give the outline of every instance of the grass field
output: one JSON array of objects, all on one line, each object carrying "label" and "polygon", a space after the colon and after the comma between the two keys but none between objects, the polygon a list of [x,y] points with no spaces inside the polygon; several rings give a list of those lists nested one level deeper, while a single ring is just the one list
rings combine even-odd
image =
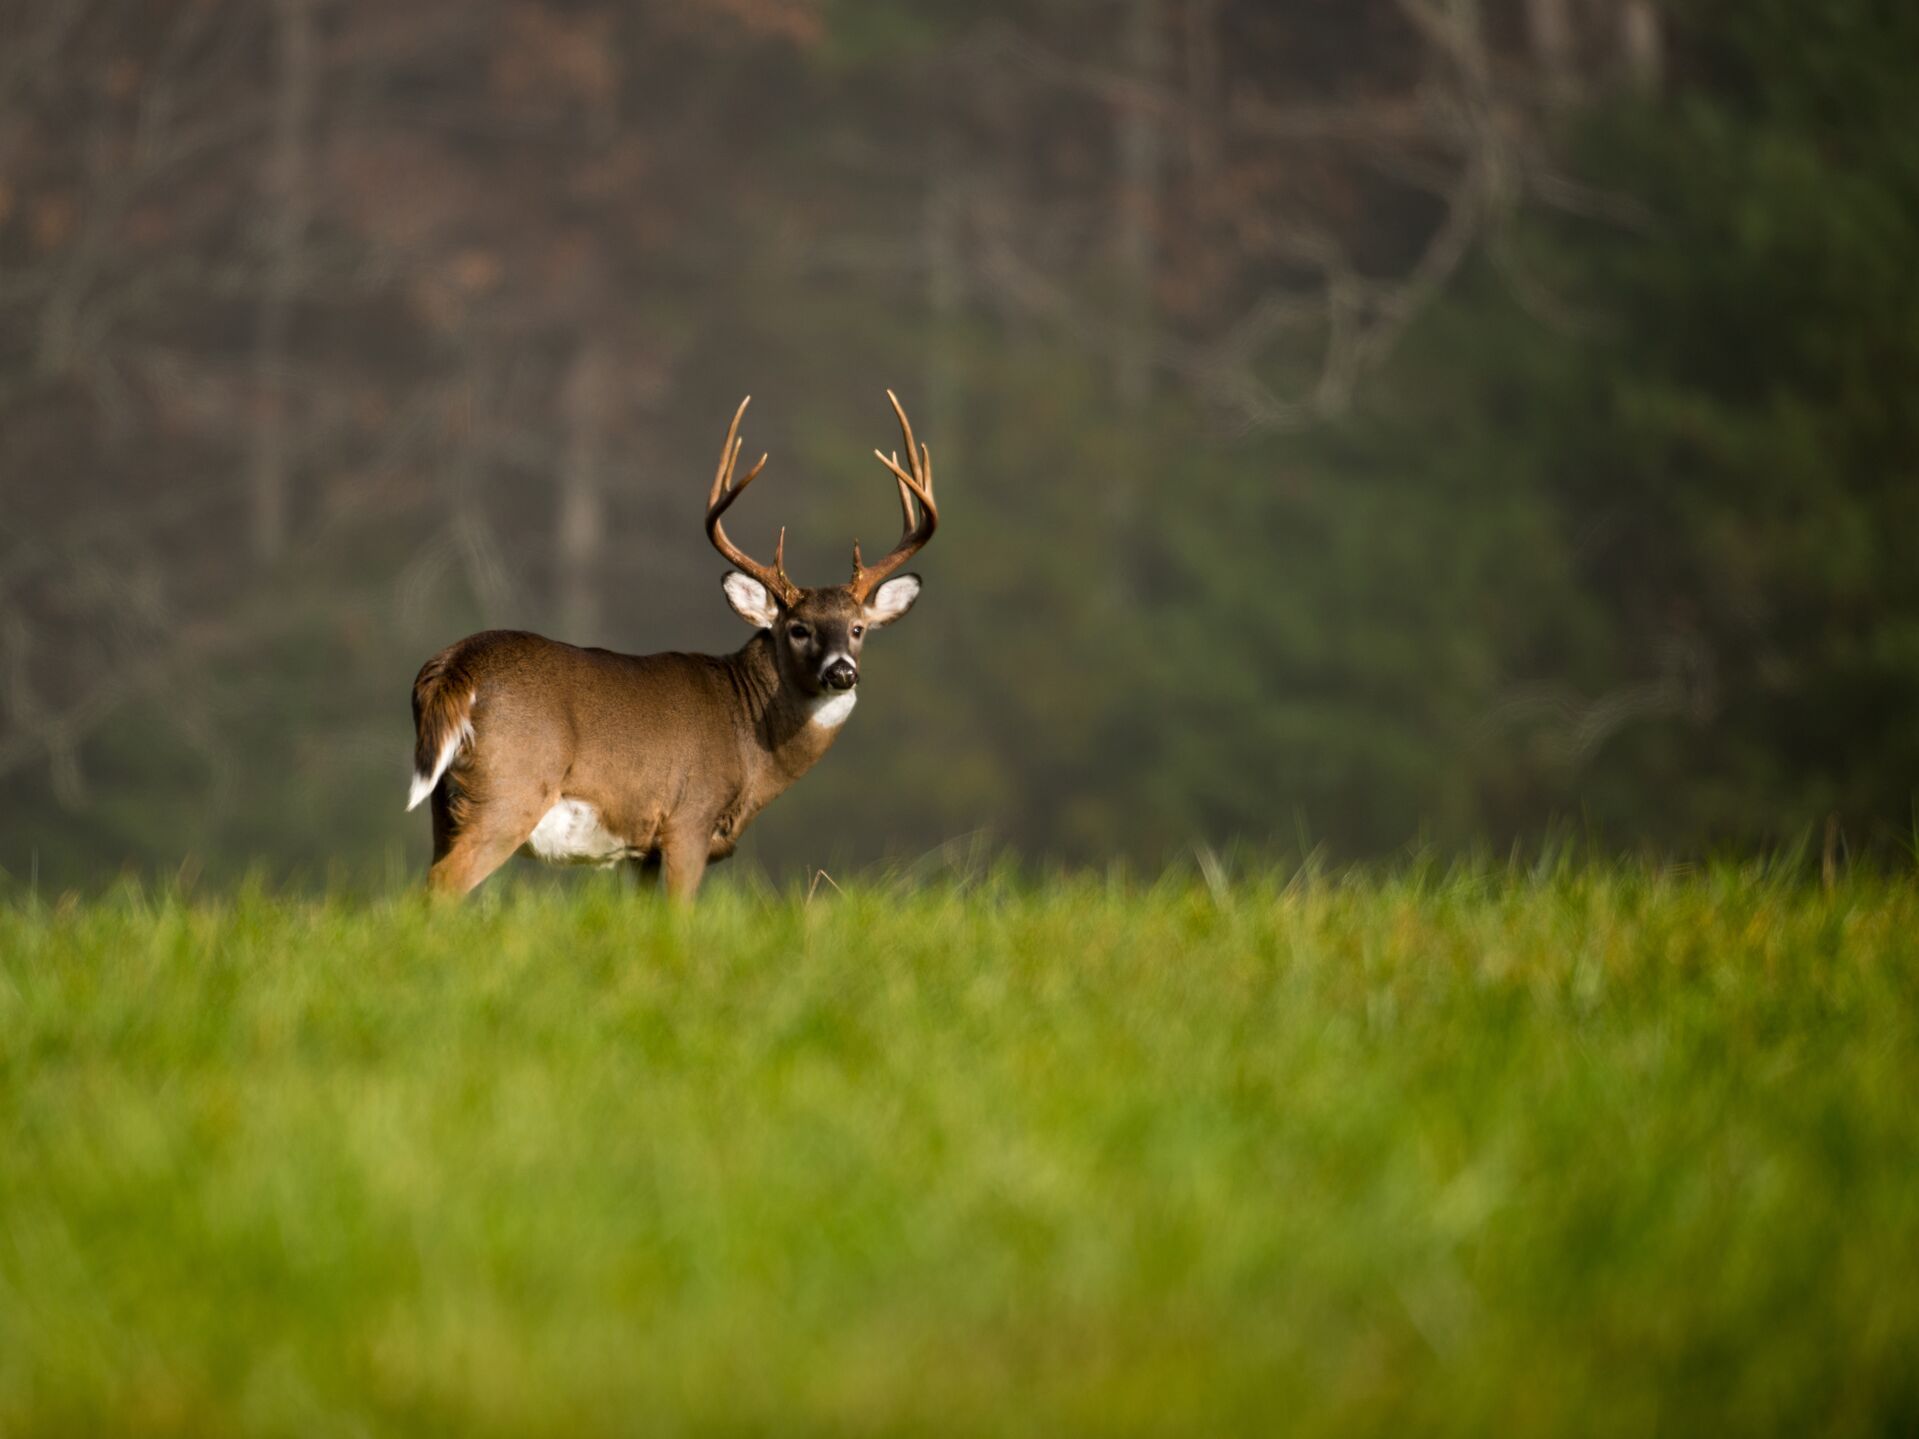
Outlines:
[{"label": "grass field", "polygon": [[592,881],[563,893],[511,888],[451,914],[417,904],[142,898],[0,904],[0,1435],[844,1433],[1484,1434],[1913,1433],[1919,1426],[1919,885],[1566,869],[1554,874],[1140,884],[1000,881],[787,898],[714,887],[689,918]]}]

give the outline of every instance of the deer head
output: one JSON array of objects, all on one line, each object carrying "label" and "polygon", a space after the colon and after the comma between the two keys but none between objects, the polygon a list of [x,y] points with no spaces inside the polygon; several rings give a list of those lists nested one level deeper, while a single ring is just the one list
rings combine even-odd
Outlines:
[{"label": "deer head", "polygon": [[859,656],[866,635],[901,618],[915,602],[922,584],[917,575],[896,573],[934,534],[938,521],[928,447],[917,443],[904,408],[890,389],[886,394],[898,420],[907,459],[904,469],[897,454],[874,453],[894,479],[902,511],[902,536],[891,552],[871,567],[863,563],[858,542],[854,541],[852,579],[840,586],[801,588],[785,572],[783,558],[785,531],[782,527],[771,566],[755,561],[728,538],[721,523],[723,515],[766,466],[766,454],[740,480],[734,477],[742,443],[738,433],[750,396],[742,400],[729,429],[710,492],[705,523],[713,547],[735,567],[723,580],[724,593],[735,612],[757,629],[770,632],[783,683],[801,695],[814,698],[853,691],[859,680]]}]

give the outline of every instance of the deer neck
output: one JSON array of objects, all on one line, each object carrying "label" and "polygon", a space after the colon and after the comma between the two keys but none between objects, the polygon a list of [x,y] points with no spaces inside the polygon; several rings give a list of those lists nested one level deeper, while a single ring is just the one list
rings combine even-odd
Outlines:
[{"label": "deer neck", "polygon": [[784,788],[811,767],[831,746],[853,706],[855,691],[823,696],[809,696],[792,690],[781,677],[771,634],[762,630],[730,658],[729,666],[745,712],[750,761],[776,788]]}]

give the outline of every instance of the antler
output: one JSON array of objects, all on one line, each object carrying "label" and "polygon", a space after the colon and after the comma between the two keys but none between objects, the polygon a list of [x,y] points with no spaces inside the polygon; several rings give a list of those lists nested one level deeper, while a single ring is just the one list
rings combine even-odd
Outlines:
[{"label": "antler", "polygon": [[705,525],[709,539],[717,551],[737,568],[757,580],[789,607],[801,598],[801,590],[785,573],[783,563],[785,529],[781,529],[772,567],[762,565],[737,547],[726,535],[721,524],[722,515],[761,472],[768,458],[765,454],[736,485],[733,478],[742,442],[737,435],[751,395],[742,400],[730,425],[709,496]]},{"label": "antler", "polygon": [[929,449],[922,444],[917,444],[907,415],[895,394],[889,389],[886,393],[900,424],[909,470],[901,468],[897,451],[890,457],[876,449],[875,454],[895,478],[903,515],[903,532],[900,541],[887,556],[871,568],[863,565],[858,541],[854,544],[853,577],[848,588],[856,601],[864,603],[887,577],[897,570],[930,540],[938,524]]}]

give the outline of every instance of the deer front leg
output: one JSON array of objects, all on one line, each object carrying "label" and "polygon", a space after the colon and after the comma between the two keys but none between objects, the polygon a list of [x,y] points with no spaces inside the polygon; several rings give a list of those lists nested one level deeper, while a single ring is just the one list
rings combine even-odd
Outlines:
[{"label": "deer front leg", "polygon": [[677,821],[670,823],[662,837],[661,854],[661,874],[666,894],[679,904],[690,904],[698,889],[707,864],[712,831],[711,820],[690,823]]}]

